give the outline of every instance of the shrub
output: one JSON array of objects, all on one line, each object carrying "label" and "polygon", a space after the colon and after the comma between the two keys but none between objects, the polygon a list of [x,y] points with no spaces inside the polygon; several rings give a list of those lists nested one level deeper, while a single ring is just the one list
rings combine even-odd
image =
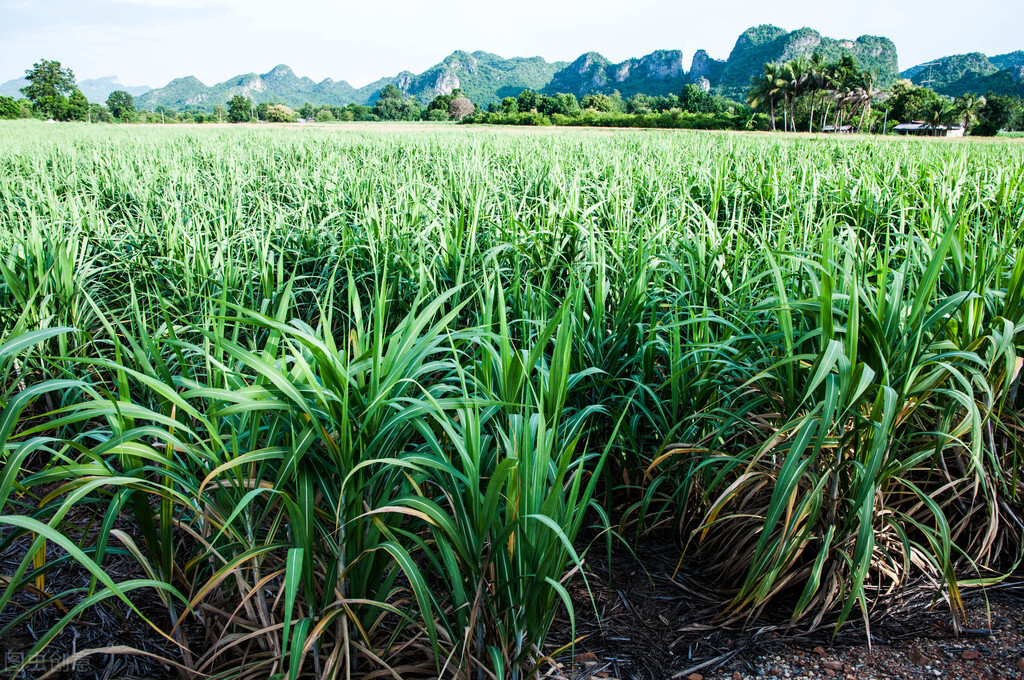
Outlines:
[{"label": "shrub", "polygon": [[267,109],[265,116],[265,120],[269,122],[296,122],[296,115],[294,111],[284,104],[271,104]]}]

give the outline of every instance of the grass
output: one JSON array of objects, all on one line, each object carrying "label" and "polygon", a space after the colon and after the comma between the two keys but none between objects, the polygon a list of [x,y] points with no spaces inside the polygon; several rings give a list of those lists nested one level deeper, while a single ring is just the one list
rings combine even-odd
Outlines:
[{"label": "grass", "polygon": [[[572,607],[566,585],[617,536],[627,542],[657,527],[676,526],[684,553],[722,597],[721,620],[748,623],[783,614],[798,630],[877,619],[905,587],[924,582],[958,615],[962,589],[998,582],[1021,556],[1021,368],[1024,345],[1024,148],[1001,143],[944,145],[908,140],[837,140],[706,134],[526,135],[448,130],[432,133],[59,127],[14,123],[0,127],[0,501],[0,549],[21,566],[1,578],[2,636],[53,610],[62,615],[30,652],[38,655],[88,607],[136,607],[138,593],[156,593],[163,611],[139,610],[188,677],[345,677],[390,671],[402,677],[526,678],[547,670],[573,641],[548,636],[556,610]],[[49,590],[48,575],[71,562],[81,566],[81,583],[59,592]],[[114,555],[139,565],[133,578],[114,579],[103,568]]]}]

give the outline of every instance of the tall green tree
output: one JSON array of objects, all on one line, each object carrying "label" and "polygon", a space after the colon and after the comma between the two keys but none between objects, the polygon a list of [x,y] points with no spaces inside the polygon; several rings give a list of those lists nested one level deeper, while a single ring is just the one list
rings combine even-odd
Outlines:
[{"label": "tall green tree", "polygon": [[715,97],[694,84],[687,84],[683,88],[679,95],[679,99],[680,107],[685,111],[693,113],[717,113],[721,111],[721,107]]},{"label": "tall green tree", "polygon": [[414,120],[420,117],[420,109],[418,100],[414,97],[404,99],[401,91],[395,84],[387,84],[380,92],[373,110],[374,115],[383,120]]},{"label": "tall green tree", "polygon": [[746,98],[749,106],[757,108],[767,105],[769,109],[770,124],[773,131],[777,130],[776,123],[776,105],[780,99],[784,90],[784,84],[780,76],[780,69],[778,65],[773,63],[765,63],[763,67],[763,73],[759,76],[752,77]]},{"label": "tall green tree", "polygon": [[[857,89],[860,84],[861,72],[852,56],[844,54],[842,58],[830,68],[830,75],[833,93],[832,100],[836,105],[833,124],[837,131],[847,118],[847,107],[853,108],[859,100]],[[825,112],[827,120],[828,107]]]},{"label": "tall green tree", "polygon": [[557,93],[551,96],[543,97],[540,109],[540,112],[548,115],[558,114],[568,116],[575,116],[580,114],[582,110],[575,95],[571,93]]},{"label": "tall green tree", "polygon": [[970,130],[978,120],[981,111],[986,103],[986,99],[971,93],[966,93],[958,97],[954,102],[954,109],[962,125],[964,126],[965,132]]},{"label": "tall green tree", "polygon": [[501,103],[501,112],[507,114],[516,113],[519,111],[518,106],[518,100],[513,97],[504,97]]},{"label": "tall green tree", "polygon": [[[815,53],[809,58],[799,57],[784,63],[765,63],[762,74],[751,78],[747,96],[747,103],[754,108],[767,108],[772,118],[771,129],[776,130],[776,107],[782,106],[784,130],[797,132],[798,123],[803,124],[803,119],[798,120],[798,116],[806,116],[807,132],[814,132],[816,125],[823,130],[832,116],[833,125],[837,128],[848,122],[859,112],[859,126],[862,130],[871,121],[872,106],[881,93],[877,85],[876,72],[859,69],[855,59],[848,55],[835,62],[826,62],[821,53]],[[823,105],[819,119],[819,105]]]},{"label": "tall green tree", "polygon": [[623,103],[620,97],[599,93],[585,94],[580,101],[580,107],[585,110],[589,110],[610,113],[617,113],[622,111],[623,107]]},{"label": "tall green tree", "polygon": [[809,77],[810,65],[807,59],[798,57],[782,65],[780,73],[784,83],[784,94],[787,105],[786,117],[788,122],[787,129],[796,132],[795,102],[805,91]]},{"label": "tall green tree", "polygon": [[394,83],[389,83],[382,88],[379,93],[378,99],[385,99],[402,100],[403,96],[402,92]]},{"label": "tall green tree", "polygon": [[865,129],[865,119],[870,125],[872,107],[874,100],[881,93],[876,84],[876,78],[874,73],[869,71],[864,71],[860,73],[859,82],[856,89],[857,106],[861,108],[861,115],[857,130],[862,131]]},{"label": "tall green tree", "polygon": [[263,115],[262,120],[269,122],[295,122],[296,118],[296,114],[289,106],[282,104],[270,104]]},{"label": "tall green tree", "polygon": [[395,84],[387,84],[380,92],[376,103],[373,108],[373,113],[383,120],[400,120],[402,113],[402,103],[403,97],[400,89]]},{"label": "tall green tree", "polygon": [[129,93],[123,90],[114,90],[108,97],[106,101],[106,105],[113,117],[122,121],[127,121],[133,118],[136,110],[135,108],[133,96]]},{"label": "tall green tree", "polygon": [[830,80],[828,76],[828,65],[820,52],[814,52],[808,61],[805,82],[805,89],[810,95],[810,111],[808,129],[809,134],[814,131],[815,110],[819,97],[819,93],[827,89],[830,84]]},{"label": "tall green tree", "polygon": [[77,89],[73,72],[70,68],[63,68],[60,62],[43,59],[24,72],[30,84],[20,90],[32,103],[35,110],[47,117],[57,120],[67,120],[69,98]]},{"label": "tall green tree", "polygon": [[75,88],[71,93],[68,99],[63,115],[60,119],[68,121],[86,121],[89,117],[89,102],[85,96],[79,89]]},{"label": "tall green tree", "polygon": [[945,125],[951,121],[956,115],[953,105],[946,100],[938,99],[926,110],[925,121],[931,126],[933,136],[938,136],[939,131],[939,127]]},{"label": "tall green tree", "polygon": [[656,100],[647,94],[639,93],[629,98],[626,103],[626,109],[627,113],[641,115],[646,115],[652,113],[656,108]]},{"label": "tall green tree", "polygon": [[520,92],[517,99],[517,107],[519,112],[530,112],[535,110],[539,111],[543,104],[544,96],[539,93],[529,89],[525,89]]},{"label": "tall green tree", "polygon": [[914,120],[922,120],[939,99],[938,95],[928,88],[915,86],[908,81],[902,81],[892,87],[892,97],[888,100],[889,114],[890,119],[902,122],[910,122]]},{"label": "tall green tree", "polygon": [[239,94],[235,94],[227,104],[227,117],[229,122],[234,123],[241,123],[249,121],[252,116],[253,104],[249,98]]}]

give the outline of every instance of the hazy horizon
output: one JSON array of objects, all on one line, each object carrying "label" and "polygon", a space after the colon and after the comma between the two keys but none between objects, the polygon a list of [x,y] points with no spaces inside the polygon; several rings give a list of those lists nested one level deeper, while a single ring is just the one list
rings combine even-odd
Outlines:
[{"label": "hazy horizon", "polygon": [[21,77],[39,59],[55,59],[73,70],[79,81],[114,75],[125,85],[161,87],[173,79],[193,74],[208,86],[254,70],[261,74],[284,62],[299,76],[347,81],[357,88],[404,70],[422,72],[456,50],[493,52],[504,57],[542,57],[549,61],[571,61],[586,51],[596,51],[616,62],[660,49],[681,49],[687,66],[697,49],[706,49],[713,58],[726,59],[740,33],[751,26],[772,23],[792,31],[806,25],[834,38],[856,38],[862,35],[885,35],[896,43],[902,69],[949,54],[980,51],[992,55],[1024,49],[1024,40],[1014,28],[1024,23],[1024,6],[1005,0],[980,0],[965,13],[963,4],[945,0],[929,3],[927,12],[876,0],[865,0],[860,11],[819,14],[822,4],[802,0],[767,9],[752,0],[737,0],[724,9],[688,1],[667,6],[660,0],[635,0],[627,13],[610,0],[553,4],[522,0],[515,8],[484,6],[465,0],[447,0],[429,5],[405,0],[374,4],[345,3],[327,7],[311,0],[297,0],[286,7],[264,0],[102,0],[86,5],[69,1],[0,0],[0,82]]}]

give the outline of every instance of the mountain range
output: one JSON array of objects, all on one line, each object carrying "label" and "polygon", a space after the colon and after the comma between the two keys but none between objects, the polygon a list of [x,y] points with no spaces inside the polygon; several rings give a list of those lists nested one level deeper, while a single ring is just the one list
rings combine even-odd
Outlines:
[{"label": "mountain range", "polygon": [[955,97],[967,93],[982,95],[990,92],[994,94],[1024,96],[1024,51],[1016,51],[1011,53],[989,57],[980,52],[947,56],[903,71],[901,77],[909,79],[917,85],[926,86],[942,94]]},{"label": "mountain range", "polygon": [[[862,36],[854,40],[829,38],[808,27],[792,31],[771,25],[759,25],[742,32],[726,60],[715,59],[704,50],[696,51],[687,70],[681,51],[668,49],[614,63],[597,52],[587,52],[571,62],[549,62],[540,57],[504,58],[493,53],[456,51],[421,74],[405,71],[358,88],[343,80],[315,80],[297,75],[284,63],[265,73],[248,73],[208,86],[194,76],[180,77],[157,89],[123,86],[115,76],[82,81],[77,84],[90,101],[104,102],[112,90],[123,89],[134,95],[140,108],[206,109],[222,106],[236,93],[258,102],[282,102],[297,108],[307,101],[319,105],[373,104],[384,85],[394,84],[407,96],[416,96],[424,104],[459,87],[477,104],[490,104],[528,88],[548,94],[563,92],[582,96],[588,93],[619,93],[625,97],[640,93],[659,95],[678,92],[688,83],[741,101],[751,77],[759,73],[764,63],[779,62],[818,52],[831,61],[849,53],[861,68],[876,72],[878,85],[886,87],[903,77],[952,97],[967,92],[1024,95],[1024,51],[989,57],[981,53],[949,56],[899,72],[896,46],[888,37]],[[27,83],[23,78],[0,84],[0,95],[20,97],[18,90]]]},{"label": "mountain range", "polygon": [[144,108],[154,108],[161,105],[177,109],[191,107],[210,109],[225,102],[237,93],[249,97],[256,102],[277,101],[297,107],[306,102],[341,106],[352,103],[372,104],[383,87],[388,84],[396,84],[406,96],[415,95],[425,104],[439,94],[449,94],[454,88],[461,88],[474,102],[483,103],[497,101],[506,96],[516,96],[523,88],[541,89],[565,66],[565,62],[547,62],[542,57],[505,59],[490,53],[456,51],[441,62],[420,74],[404,71],[395,76],[381,79],[360,88],[355,88],[347,82],[326,79],[318,83],[307,77],[298,77],[288,65],[281,64],[264,74],[248,73],[208,87],[193,76],[175,79],[163,88],[152,90],[137,98],[137,104]]},{"label": "mountain range", "polygon": [[[92,79],[88,79],[77,82],[78,87],[90,102],[105,102],[111,93],[116,90],[124,90],[135,96],[141,95],[151,90],[149,86],[128,86],[121,83],[116,75]],[[0,84],[0,96],[6,96],[18,98],[24,97],[19,90],[29,84],[25,78],[18,78]]]},{"label": "mountain range", "polygon": [[878,71],[880,85],[892,84],[898,75],[896,46],[887,37],[863,36],[854,40],[832,39],[808,27],[791,32],[775,26],[762,25],[743,32],[726,61],[712,58],[704,49],[696,52],[687,71],[680,50],[660,50],[615,64],[595,51],[584,54],[572,62],[549,62],[540,57],[507,59],[491,53],[457,51],[421,74],[405,71],[358,88],[344,81],[325,80],[318,82],[297,75],[283,63],[264,74],[248,73],[208,87],[193,76],[176,79],[137,98],[137,105],[150,109],[161,106],[177,109],[192,107],[210,110],[238,93],[257,102],[280,101],[295,107],[307,102],[343,106],[350,103],[372,105],[382,87],[394,83],[404,94],[417,96],[424,105],[436,96],[460,87],[476,104],[489,104],[528,88],[546,93],[566,92],[581,96],[588,93],[619,93],[626,97],[639,93],[658,95],[677,92],[689,82],[731,97],[742,98],[751,76],[757,74],[765,62],[785,60],[818,52],[833,60],[847,53],[854,56],[862,68]]}]

